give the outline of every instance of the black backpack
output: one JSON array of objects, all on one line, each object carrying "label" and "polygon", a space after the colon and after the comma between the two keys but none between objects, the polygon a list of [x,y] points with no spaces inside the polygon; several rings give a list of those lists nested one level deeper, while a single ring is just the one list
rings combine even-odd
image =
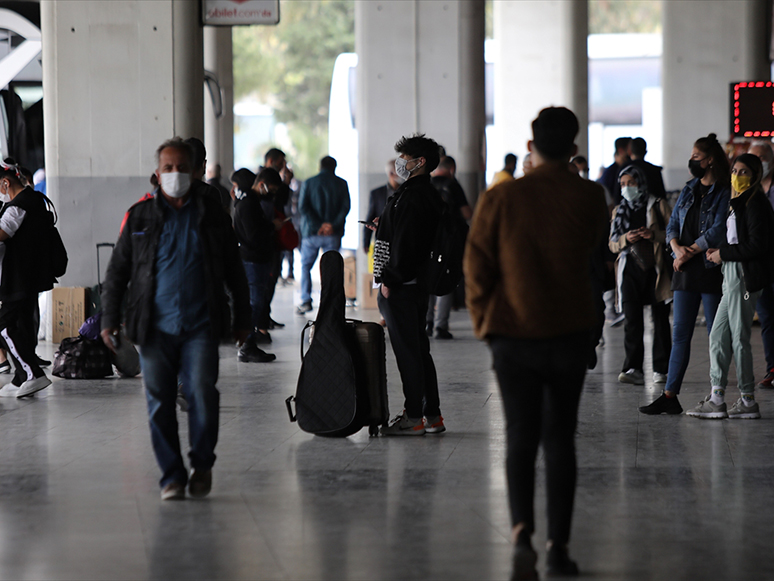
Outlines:
[{"label": "black backpack", "polygon": [[433,243],[431,249],[427,272],[428,289],[431,295],[444,296],[454,291],[461,281],[463,273],[462,265],[468,228],[458,209],[444,203]]},{"label": "black backpack", "polygon": [[51,267],[52,273],[55,278],[60,278],[65,274],[68,263],[68,255],[60,234],[56,226],[58,218],[54,205],[48,198],[44,196],[44,200],[51,211],[48,212],[49,222],[47,235],[47,246],[51,263]]}]

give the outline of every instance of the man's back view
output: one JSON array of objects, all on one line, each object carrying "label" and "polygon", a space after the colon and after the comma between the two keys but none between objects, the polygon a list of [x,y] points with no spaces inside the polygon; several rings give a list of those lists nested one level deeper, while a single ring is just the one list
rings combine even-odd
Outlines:
[{"label": "man's back view", "polygon": [[344,230],[345,219],[350,209],[350,197],[346,181],[336,176],[335,171],[337,164],[334,158],[327,156],[320,161],[320,173],[304,182],[299,199],[299,212],[301,216],[301,234],[302,238],[301,253],[302,267],[301,290],[301,304],[297,310],[298,314],[303,314],[312,310],[311,289],[311,269],[315,262],[320,251],[339,250]]},{"label": "man's back view", "polygon": [[548,544],[547,567],[549,575],[577,575],[577,565],[568,557],[567,544],[569,540],[575,491],[576,465],[574,442],[578,406],[586,370],[590,332],[594,319],[590,277],[592,252],[607,236],[607,211],[602,187],[569,171],[569,159],[578,150],[573,143],[579,127],[575,114],[564,108],[544,108],[533,123],[534,140],[529,142],[534,169],[523,178],[494,187],[481,198],[470,230],[464,265],[467,301],[477,336],[489,340],[507,421],[508,454],[506,463],[514,543],[514,579],[537,579],[536,554],[530,542],[534,527],[534,489],[536,452],[542,442],[545,454],[548,514]]}]

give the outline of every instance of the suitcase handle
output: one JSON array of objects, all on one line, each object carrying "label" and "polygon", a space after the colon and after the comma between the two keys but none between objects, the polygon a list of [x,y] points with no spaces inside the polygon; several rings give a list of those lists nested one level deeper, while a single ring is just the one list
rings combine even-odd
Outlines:
[{"label": "suitcase handle", "polygon": [[100,249],[106,247],[111,249],[111,250],[115,248],[115,243],[104,242],[102,243],[96,243],[97,263],[98,288],[101,293],[102,287],[101,277],[100,258]]},{"label": "suitcase handle", "polygon": [[290,395],[285,401],[289,417],[291,423],[297,421],[296,415],[293,412],[292,405],[295,401],[295,397]]}]

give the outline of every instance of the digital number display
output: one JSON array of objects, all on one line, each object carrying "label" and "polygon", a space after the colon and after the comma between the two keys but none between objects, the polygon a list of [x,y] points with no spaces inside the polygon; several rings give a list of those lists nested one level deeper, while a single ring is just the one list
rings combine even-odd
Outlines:
[{"label": "digital number display", "polygon": [[769,138],[774,137],[774,84],[770,80],[769,81],[746,82],[732,83],[730,100],[731,108],[731,133],[733,137],[746,138],[762,137]]}]

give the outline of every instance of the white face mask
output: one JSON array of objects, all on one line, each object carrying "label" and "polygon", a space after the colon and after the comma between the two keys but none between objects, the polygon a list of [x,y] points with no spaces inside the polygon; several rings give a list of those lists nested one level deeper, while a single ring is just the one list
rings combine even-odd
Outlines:
[{"label": "white face mask", "polygon": [[638,187],[634,186],[625,186],[621,188],[621,194],[628,202],[632,203],[639,199],[642,195],[642,191]]},{"label": "white face mask", "polygon": [[190,188],[191,182],[191,178],[190,174],[176,172],[160,173],[160,184],[162,189],[165,194],[172,198],[180,198],[187,194]]},{"label": "white face mask", "polygon": [[405,181],[411,177],[412,172],[416,170],[422,166],[422,163],[417,164],[413,169],[409,171],[406,167],[407,163],[416,160],[414,159],[408,160],[401,158],[397,158],[395,161],[395,167],[398,177]]},{"label": "white face mask", "polygon": [[762,159],[762,168],[763,176],[766,177],[769,175],[772,169],[771,164],[770,162],[764,161]]},{"label": "white face mask", "polygon": [[234,192],[236,199],[241,200],[245,197],[246,194],[240,189],[235,187]]}]

